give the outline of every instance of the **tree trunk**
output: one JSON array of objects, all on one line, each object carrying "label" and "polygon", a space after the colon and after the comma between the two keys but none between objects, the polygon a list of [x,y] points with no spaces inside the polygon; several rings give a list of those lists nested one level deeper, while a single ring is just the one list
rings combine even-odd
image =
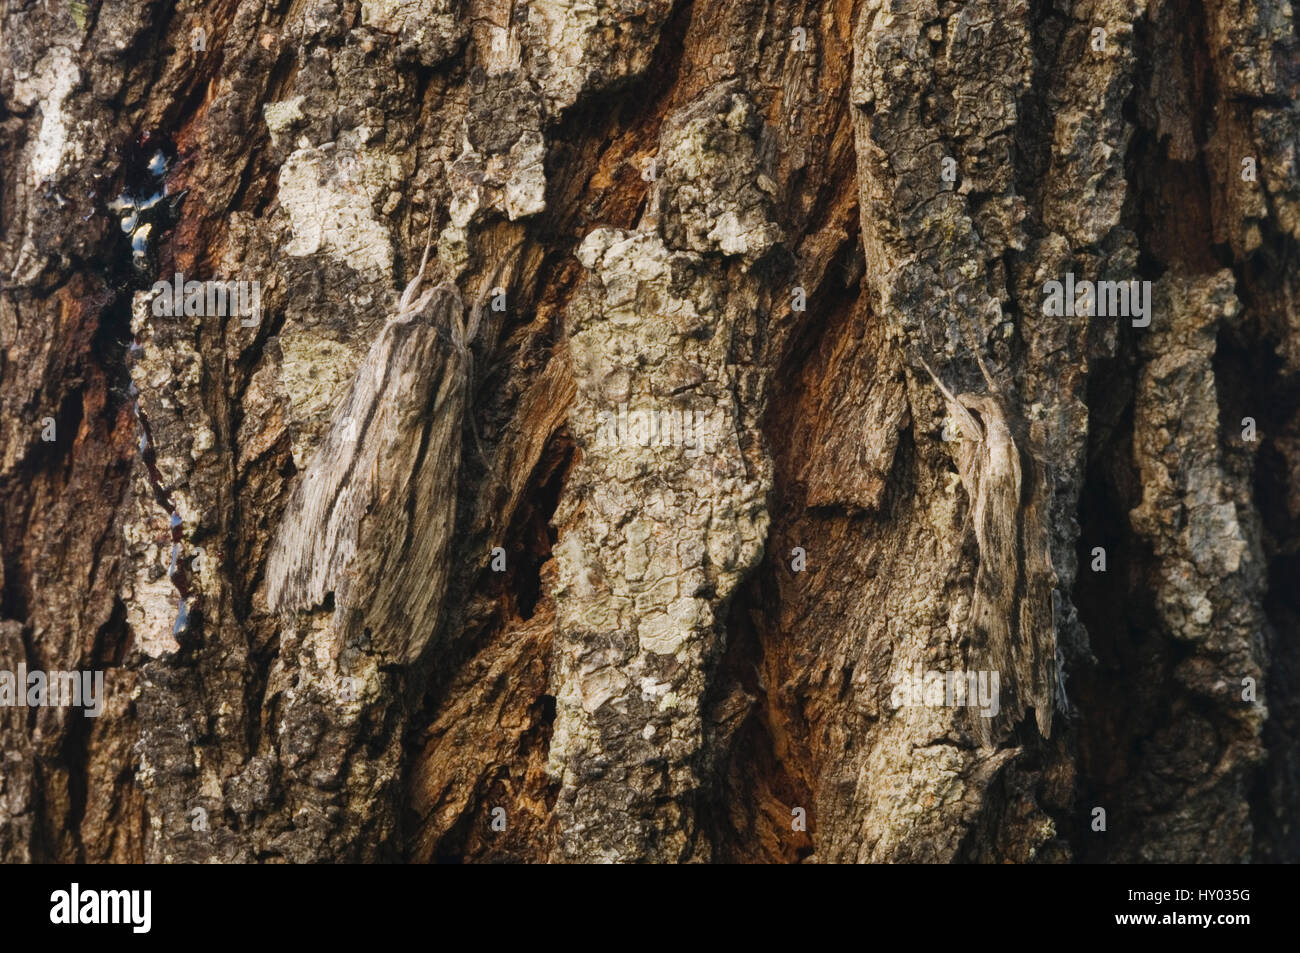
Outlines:
[{"label": "tree trunk", "polygon": [[[1272,3],[971,0],[523,2],[464,0],[7,1],[0,8],[0,442],[0,703],[1,858],[7,861],[1050,861],[1300,861],[1300,587],[1299,46],[1291,6]],[[102,712],[23,697],[29,672],[103,672]]]}]

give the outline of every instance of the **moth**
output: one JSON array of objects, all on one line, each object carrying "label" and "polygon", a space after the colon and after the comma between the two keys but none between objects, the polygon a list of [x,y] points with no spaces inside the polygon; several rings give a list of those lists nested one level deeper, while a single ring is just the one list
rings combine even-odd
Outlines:
[{"label": "moth", "polygon": [[1049,498],[1045,469],[1028,450],[1025,428],[1017,426],[1005,399],[976,350],[976,356],[990,393],[954,395],[918,354],[919,361],[939,389],[963,437],[957,452],[958,473],[970,503],[971,522],[979,555],[971,614],[974,651],[1009,690],[1010,697],[1000,699],[1000,712],[992,719],[972,707],[977,734],[983,747],[993,747],[995,735],[1020,721],[1028,707],[1033,707],[1040,735],[1049,739],[1056,698],[1056,640],[1052,595],[1058,581],[1051,562],[1047,517]]},{"label": "moth", "polygon": [[[274,612],[289,613],[325,605],[333,593],[335,625],[347,641],[369,640],[370,648],[392,663],[408,664],[417,658],[438,627],[450,572],[449,548],[455,528],[463,429],[473,376],[472,345],[481,324],[482,300],[466,319],[464,303],[456,287],[447,282],[420,293],[429,251],[427,242],[419,271],[403,292],[397,307],[359,365],[323,439],[296,486],[273,537],[267,560],[267,603]],[[504,257],[488,287],[499,279]]]}]

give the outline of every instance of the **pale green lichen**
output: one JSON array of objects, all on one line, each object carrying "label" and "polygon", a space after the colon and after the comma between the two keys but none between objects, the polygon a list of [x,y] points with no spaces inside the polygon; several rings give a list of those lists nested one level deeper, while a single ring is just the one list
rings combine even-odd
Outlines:
[{"label": "pale green lichen", "polygon": [[649,67],[660,30],[672,7],[670,0],[655,0],[629,5],[611,3],[606,0],[537,0],[529,5],[524,41],[529,72],[546,98],[551,109],[556,115],[576,103],[582,95],[603,89],[641,74]]},{"label": "pale green lichen", "polygon": [[[770,476],[764,464],[753,473],[736,439],[744,417],[735,399],[720,296],[700,259],[670,250],[655,232],[599,229],[585,239],[576,255],[592,273],[586,294],[569,309],[569,351],[579,392],[568,425],[584,452],[555,520],[562,531],[557,547],[557,715],[547,769],[562,781],[561,804],[576,797],[589,760],[616,761],[630,769],[642,759],[635,746],[666,736],[659,750],[670,752],[673,791],[685,796],[696,782],[690,758],[703,742],[699,722],[707,671],[719,648],[718,610],[762,555],[768,520],[764,502]],[[609,432],[610,395],[639,407],[667,400],[673,408],[694,407],[695,444],[643,441]],[[624,859],[637,856],[645,818],[622,818],[593,843],[565,842],[588,859],[603,851]],[[646,856],[671,857],[674,840],[666,838]],[[677,278],[694,267],[701,276],[686,290]],[[684,813],[677,811],[662,824],[681,824]]]},{"label": "pale green lichen", "polygon": [[263,108],[263,114],[273,143],[278,145],[282,136],[292,128],[294,124],[303,120],[304,116],[301,110],[304,98],[301,94],[288,100],[266,104]]},{"label": "pale green lichen", "polygon": [[287,158],[281,169],[278,198],[290,217],[294,237],[285,250],[291,256],[327,254],[359,271],[390,275],[393,267],[393,249],[388,230],[374,215],[374,206],[400,178],[400,164],[395,158],[359,150],[349,165],[341,169],[333,155],[320,147],[299,148]]}]

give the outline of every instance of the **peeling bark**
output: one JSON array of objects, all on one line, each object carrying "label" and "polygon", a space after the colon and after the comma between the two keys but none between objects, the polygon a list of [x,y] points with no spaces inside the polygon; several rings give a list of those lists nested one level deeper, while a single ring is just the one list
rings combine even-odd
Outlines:
[{"label": "peeling bark", "polygon": [[[19,670],[104,672],[104,710],[0,704],[0,858],[12,862],[629,861],[864,862],[1294,861],[1300,858],[1300,641],[1300,268],[1300,45],[1289,5],[1171,0],[862,0],[858,3],[238,0],[212,5],[105,1],[0,7],[0,674]],[[992,670],[1000,676],[1002,715],[907,693],[911,678]],[[190,297],[187,281],[255,289],[256,314]],[[1051,284],[1114,283],[1083,308],[1049,306]],[[431,234],[430,302],[402,301]],[[308,504],[319,473],[342,508]]]}]

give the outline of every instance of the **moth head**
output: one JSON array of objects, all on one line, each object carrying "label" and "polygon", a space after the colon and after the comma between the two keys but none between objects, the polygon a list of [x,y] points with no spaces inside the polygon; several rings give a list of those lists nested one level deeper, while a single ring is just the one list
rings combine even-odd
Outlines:
[{"label": "moth head", "polygon": [[993,395],[979,394],[961,394],[958,399],[975,423],[981,437],[987,435],[990,425],[1005,418],[1000,402]]},{"label": "moth head", "polygon": [[950,404],[950,410],[957,419],[963,437],[970,441],[979,442],[985,438],[989,419],[993,410],[991,398],[975,394],[963,394],[957,396],[955,407]]},{"label": "moth head", "polygon": [[439,327],[443,322],[440,318],[444,311],[459,312],[461,303],[458,291],[451,285],[443,283],[424,291],[404,309],[399,312],[400,317],[407,319],[418,317]]}]

